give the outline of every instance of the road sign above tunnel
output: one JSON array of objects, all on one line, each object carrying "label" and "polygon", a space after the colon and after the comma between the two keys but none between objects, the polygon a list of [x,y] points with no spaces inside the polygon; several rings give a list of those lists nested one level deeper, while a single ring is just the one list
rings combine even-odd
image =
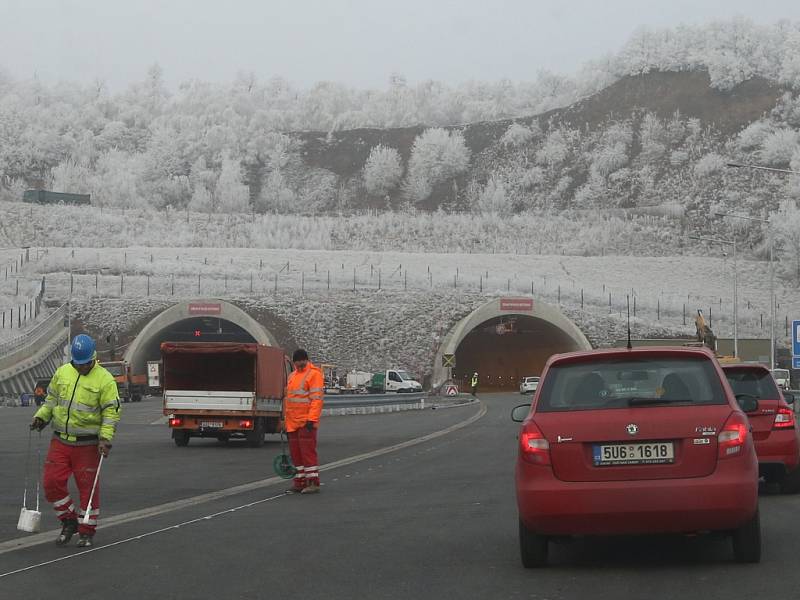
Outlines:
[{"label": "road sign above tunnel", "polygon": [[222,306],[218,303],[190,303],[188,306],[188,311],[190,315],[220,315],[222,312]]},{"label": "road sign above tunnel", "polygon": [[500,298],[500,308],[502,311],[517,312],[532,312],[534,307],[534,303],[532,298]]}]

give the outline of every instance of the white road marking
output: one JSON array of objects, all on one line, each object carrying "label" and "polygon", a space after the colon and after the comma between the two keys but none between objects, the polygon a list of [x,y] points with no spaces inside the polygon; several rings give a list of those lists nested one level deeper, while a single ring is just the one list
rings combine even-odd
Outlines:
[{"label": "white road marking", "polygon": [[[191,507],[260,489],[287,481],[279,477],[272,477],[196,496],[125,513],[102,520],[102,529]],[[374,458],[423,443],[446,435],[470,425],[484,416],[487,411],[486,405],[481,403],[479,411],[467,419],[444,429],[396,444],[329,463],[320,467],[320,471],[327,471]],[[52,542],[58,534],[59,530],[37,534],[24,538],[17,538],[0,543],[0,555],[10,552]]]},{"label": "white road marking", "polygon": [[166,425],[169,419],[165,416],[163,416],[161,417],[155,421],[151,422],[150,425]]},{"label": "white road marking", "polygon": [[266,498],[209,515],[201,517],[135,536],[101,546],[94,547],[88,550],[82,551],[45,562],[35,564],[8,572],[0,574],[1,578],[64,561],[90,553],[114,547],[134,541],[139,540],[161,533],[173,530],[196,523],[201,521],[210,520],[222,515],[236,512],[240,510],[275,500],[288,495],[283,493],[278,495]]}]

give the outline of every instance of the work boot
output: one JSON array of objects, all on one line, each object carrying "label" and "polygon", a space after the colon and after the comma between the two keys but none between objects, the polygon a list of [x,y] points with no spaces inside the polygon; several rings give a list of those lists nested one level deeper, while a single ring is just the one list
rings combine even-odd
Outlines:
[{"label": "work boot", "polygon": [[79,540],[77,543],[77,547],[85,548],[89,548],[93,546],[93,537],[88,534],[81,533],[79,536]]},{"label": "work boot", "polygon": [[78,525],[77,520],[73,519],[62,520],[62,530],[55,542],[57,546],[63,546],[69,543],[74,534],[78,532]]},{"label": "work boot", "polygon": [[319,493],[320,491],[320,486],[317,484],[309,484],[299,493],[304,494],[312,494]]}]

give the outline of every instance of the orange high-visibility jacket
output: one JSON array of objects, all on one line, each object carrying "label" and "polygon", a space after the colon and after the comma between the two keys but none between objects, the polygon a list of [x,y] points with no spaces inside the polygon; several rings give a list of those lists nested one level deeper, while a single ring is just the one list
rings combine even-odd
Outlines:
[{"label": "orange high-visibility jacket", "polygon": [[307,367],[301,371],[296,370],[292,372],[288,380],[284,406],[284,412],[285,428],[287,432],[293,432],[304,426],[307,421],[312,421],[317,428],[323,406],[324,384],[323,372],[309,361]]}]

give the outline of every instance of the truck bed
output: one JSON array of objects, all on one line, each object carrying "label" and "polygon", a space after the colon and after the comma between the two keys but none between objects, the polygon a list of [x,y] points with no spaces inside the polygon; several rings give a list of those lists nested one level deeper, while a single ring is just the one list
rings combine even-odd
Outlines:
[{"label": "truck bed", "polygon": [[176,411],[225,411],[251,413],[255,411],[280,412],[281,408],[281,401],[273,399],[257,399],[254,392],[231,391],[167,390],[164,390],[164,406],[165,412]]}]

